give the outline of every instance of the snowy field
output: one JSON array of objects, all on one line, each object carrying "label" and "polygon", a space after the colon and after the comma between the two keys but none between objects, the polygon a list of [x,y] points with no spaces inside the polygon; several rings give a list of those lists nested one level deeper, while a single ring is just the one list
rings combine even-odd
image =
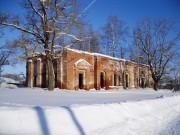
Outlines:
[{"label": "snowy field", "polygon": [[180,93],[175,93],[167,90],[163,91],[161,90],[156,92],[151,89],[129,90],[102,90],[98,91],[94,90],[88,91],[83,90],[79,91],[69,90],[62,90],[56,89],[53,93],[43,89],[37,88],[32,89],[28,88],[16,88],[12,89],[8,88],[0,88],[0,135],[180,135]]}]

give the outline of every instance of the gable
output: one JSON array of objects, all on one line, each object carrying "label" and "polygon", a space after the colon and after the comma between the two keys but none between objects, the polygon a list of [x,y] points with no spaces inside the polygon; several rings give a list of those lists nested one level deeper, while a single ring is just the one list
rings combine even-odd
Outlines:
[{"label": "gable", "polygon": [[83,59],[79,59],[78,61],[74,63],[75,68],[76,67],[87,68],[92,65],[90,64],[85,60]]}]

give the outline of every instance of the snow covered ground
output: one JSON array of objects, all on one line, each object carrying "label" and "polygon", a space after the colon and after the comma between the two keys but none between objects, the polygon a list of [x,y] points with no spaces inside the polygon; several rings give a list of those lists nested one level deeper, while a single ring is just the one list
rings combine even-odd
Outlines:
[{"label": "snow covered ground", "polygon": [[88,91],[61,90],[57,89],[52,92],[38,88],[31,89],[29,88],[20,88],[14,89],[4,88],[0,88],[0,135],[72,135],[142,135],[180,135],[180,93],[176,93],[169,91],[154,91],[151,89],[129,90],[110,90],[106,91],[104,90],[98,91],[94,90]]}]

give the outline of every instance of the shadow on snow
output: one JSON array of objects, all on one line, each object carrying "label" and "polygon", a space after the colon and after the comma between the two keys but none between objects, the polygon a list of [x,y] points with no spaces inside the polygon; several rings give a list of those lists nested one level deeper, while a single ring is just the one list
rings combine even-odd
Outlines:
[{"label": "shadow on snow", "polygon": [[[36,106],[35,108],[34,106],[34,110],[36,111],[38,117],[42,132],[43,135],[50,135],[50,134],[49,130],[48,125],[44,111],[40,106]],[[61,107],[64,108],[69,114],[74,124],[78,130],[80,134],[81,135],[85,135],[85,133],[82,127],[78,121],[74,113],[71,109],[71,108],[65,106]]]},{"label": "shadow on snow", "polygon": [[82,127],[78,121],[74,113],[71,109],[70,107],[63,106],[64,109],[66,109],[71,117],[71,118],[76,126],[76,127],[78,130],[80,134],[81,135],[85,135],[85,133]]},{"label": "shadow on snow", "polygon": [[41,107],[37,106],[38,107],[34,107],[34,109],[36,112],[38,116],[39,120],[39,121],[43,135],[50,135],[48,126],[47,122],[43,109]]}]

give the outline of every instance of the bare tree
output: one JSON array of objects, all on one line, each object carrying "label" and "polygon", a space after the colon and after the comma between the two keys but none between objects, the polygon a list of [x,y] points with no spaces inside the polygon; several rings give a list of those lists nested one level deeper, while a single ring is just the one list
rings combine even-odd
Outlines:
[{"label": "bare tree", "polygon": [[54,69],[53,64],[55,52],[54,54],[54,47],[57,46],[61,47],[62,52],[64,50],[64,46],[59,45],[57,40],[63,37],[66,42],[66,47],[71,47],[74,43],[82,41],[82,39],[80,39],[75,36],[76,34],[75,25],[73,24],[79,23],[78,14],[79,13],[77,9],[76,2],[75,0],[27,0],[22,4],[26,11],[24,15],[20,17],[19,15],[14,16],[10,16],[3,13],[0,14],[0,18],[4,18],[0,20],[0,24],[6,26],[22,31],[28,34],[34,41],[35,42],[40,45],[43,45],[44,51],[46,55],[46,59],[48,70],[48,89],[53,91],[55,82],[54,77]]},{"label": "bare tree", "polygon": [[133,47],[135,46],[131,45],[129,47],[129,58],[131,61],[138,62],[137,57],[137,52],[136,54],[137,49]]},{"label": "bare tree", "polygon": [[[105,44],[105,53],[114,57],[115,57],[120,53],[120,57],[121,56],[123,56],[123,54],[121,54],[121,51],[122,53],[125,52],[121,50],[125,49],[124,48],[122,44],[122,41],[125,41],[126,37],[128,34],[128,28],[126,26],[125,22],[122,21],[117,18],[117,16],[109,16],[107,20],[107,22],[103,28],[102,27],[102,32],[101,37],[103,42],[101,43],[104,44]],[[108,49],[108,54],[107,52]]]},{"label": "bare tree", "polygon": [[87,46],[88,47],[88,51],[90,52],[94,52],[98,53],[99,51],[99,34],[93,30],[92,26],[89,26],[88,33],[86,34],[88,34],[87,38],[88,36],[86,44],[87,43],[86,47]]},{"label": "bare tree", "polygon": [[29,56],[30,58],[31,54],[33,54],[39,52],[37,53],[42,53],[43,47],[44,46],[38,46],[36,42],[32,41],[34,40],[32,39],[25,33],[21,33],[21,34],[19,38],[14,40],[7,46],[9,49],[13,49],[14,54],[14,58],[13,59],[15,63],[24,62],[26,62],[26,75],[27,79],[26,80],[26,85],[28,81],[27,78],[28,80],[28,71],[27,66],[28,68],[28,61],[27,63]]},{"label": "bare tree", "polygon": [[[84,23],[80,23],[76,25],[77,27],[77,31],[79,32],[77,36],[79,39],[84,39],[86,37],[85,32],[86,28]],[[81,42],[76,43],[75,47],[74,45],[73,48],[79,50],[83,50],[84,52],[85,48],[85,41],[84,40]]]},{"label": "bare tree", "polygon": [[10,65],[9,64],[8,56],[9,57],[11,53],[11,51],[0,51],[0,77],[2,72],[3,72],[2,67],[6,65]]},{"label": "bare tree", "polygon": [[0,77],[1,75],[1,74],[3,71],[2,67],[6,65],[10,65],[11,61],[10,59],[12,54],[14,53],[14,50],[12,49],[7,48],[8,44],[9,44],[11,43],[7,41],[4,45],[0,45]]},{"label": "bare tree", "polygon": [[8,48],[13,49],[14,49],[14,50],[16,54],[16,58],[15,56],[16,61],[21,61],[19,62],[27,61],[28,57],[32,54],[35,53],[39,52],[37,53],[42,53],[43,48],[42,46],[38,46],[36,42],[32,41],[34,40],[30,38],[26,33],[22,33],[19,38],[16,39],[12,41],[10,45],[8,45]]},{"label": "bare tree", "polygon": [[179,60],[180,56],[180,52],[178,52],[175,56],[173,60],[172,60],[170,65],[169,68],[169,74],[168,74],[172,79],[172,85],[174,90],[178,90],[176,88],[176,86],[179,84],[178,79],[180,76],[180,65],[179,67],[180,63],[180,58]]},{"label": "bare tree", "polygon": [[[82,39],[85,37],[84,32],[84,25],[79,25],[79,32],[80,30],[79,38]],[[80,47],[79,50],[84,50],[84,41],[83,41],[79,43]]]},{"label": "bare tree", "polygon": [[[0,25],[0,40],[4,35],[4,34],[3,27],[4,29],[3,25]],[[0,15],[1,16],[3,17],[0,17],[0,23],[1,22],[7,19],[7,16],[2,16],[1,14],[2,14],[0,9]]]},{"label": "bare tree", "polygon": [[157,90],[157,87],[160,80],[162,76],[165,72],[165,70],[168,64],[172,59],[174,55],[177,50],[176,46],[180,38],[180,33],[174,32],[174,29],[175,23],[167,19],[161,19],[154,21],[151,20],[146,18],[147,19],[142,19],[138,21],[137,25],[134,30],[133,35],[134,33],[134,39],[135,43],[137,46],[144,54],[150,69],[151,70],[152,78],[154,82],[154,90]]},{"label": "bare tree", "polygon": [[[7,49],[6,46],[7,43],[4,44],[4,42],[3,44],[1,39],[3,38],[4,34],[3,30],[1,29],[3,28],[0,24],[0,42],[1,40],[0,49],[0,77],[1,75],[1,74],[3,71],[2,67],[6,65],[9,65],[10,63],[8,59],[9,59],[10,55],[12,52],[12,51]],[[1,18],[0,21],[4,20],[6,18]]]}]

